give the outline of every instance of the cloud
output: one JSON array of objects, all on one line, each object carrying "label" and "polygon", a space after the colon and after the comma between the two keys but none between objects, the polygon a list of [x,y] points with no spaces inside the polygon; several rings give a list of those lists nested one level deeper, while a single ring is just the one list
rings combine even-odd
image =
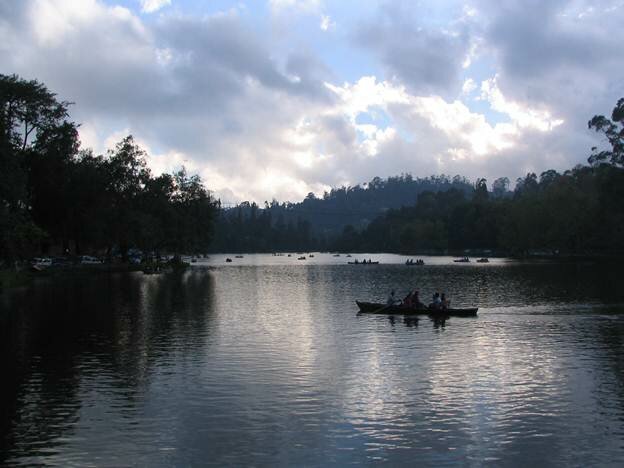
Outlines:
[{"label": "cloud", "polygon": [[464,15],[462,20],[455,21],[447,27],[428,24],[420,20],[412,4],[401,2],[384,5],[373,19],[363,23],[358,27],[353,39],[359,46],[375,53],[385,68],[387,77],[396,79],[417,94],[439,94],[452,95],[461,87],[461,69],[475,52],[471,39],[470,28],[471,15]]},{"label": "cloud", "polygon": [[140,0],[142,11],[146,13],[152,13],[157,11],[161,9],[166,6],[171,5],[171,0]]},{"label": "cloud", "polygon": [[303,13],[310,13],[317,12],[321,6],[321,0],[269,0],[270,9],[275,13],[294,12]]},{"label": "cloud", "polygon": [[[153,171],[171,171],[183,164],[203,177],[207,186],[226,201],[251,200],[299,200],[311,191],[319,194],[333,186],[359,183],[408,171],[419,177],[442,172],[491,179],[502,176],[515,177],[552,168],[564,170],[585,159],[597,136],[586,130],[586,122],[594,113],[607,113],[624,93],[621,54],[606,38],[621,44],[623,11],[614,3],[540,2],[530,5],[535,19],[518,3],[477,1],[469,8],[455,4],[433,19],[408,2],[385,4],[372,15],[350,23],[338,11],[316,1],[272,1],[272,14],[298,15],[296,24],[284,21],[283,26],[317,34],[318,39],[265,33],[273,24],[271,18],[253,18],[235,9],[199,16],[185,15],[182,8],[148,18],[136,10],[92,0],[31,0],[20,2],[0,2],[0,71],[39,79],[63,99],[74,101],[72,117],[82,124],[80,131],[83,142],[101,152],[129,132],[148,150]],[[322,34],[323,15],[329,28],[337,20],[342,31],[354,26],[352,35]],[[350,59],[362,53],[365,65]],[[348,79],[339,74],[350,66]]]},{"label": "cloud", "polygon": [[320,29],[324,31],[328,31],[335,28],[336,24],[333,20],[332,22],[330,15],[321,15]]}]

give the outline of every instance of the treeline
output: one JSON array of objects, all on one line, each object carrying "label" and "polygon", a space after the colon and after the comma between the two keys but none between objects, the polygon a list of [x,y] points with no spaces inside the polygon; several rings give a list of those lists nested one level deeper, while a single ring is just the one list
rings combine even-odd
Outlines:
[{"label": "treeline", "polygon": [[498,197],[487,191],[485,179],[479,180],[471,198],[455,190],[444,192],[421,194],[415,206],[389,211],[362,230],[347,226],[331,248],[337,250],[366,251],[383,251],[409,254],[457,252],[467,249],[486,250],[515,255],[525,255],[532,252],[569,254],[624,253],[624,170],[613,166],[602,165],[595,167],[579,166],[562,174],[552,171],[543,172],[539,178],[533,172],[517,181],[516,190],[509,196]]},{"label": "treeline", "polygon": [[446,175],[416,178],[408,174],[383,179],[377,177],[363,185],[335,188],[318,198],[312,192],[300,203],[279,203],[275,199],[261,207],[254,203],[244,202],[234,207],[221,210],[211,250],[218,252],[258,252],[327,250],[341,234],[344,227],[350,225],[360,229],[365,227],[374,219],[391,208],[413,205],[421,193],[454,190],[469,195],[474,191],[473,186],[466,178],[459,176],[451,178]]},{"label": "treeline", "polygon": [[81,150],[76,123],[68,119],[68,102],[61,101],[40,82],[23,80],[16,76],[0,75],[0,259],[6,263],[56,249],[71,254],[119,252],[124,257],[131,246],[147,251],[188,252],[206,252],[210,240],[216,207],[198,176],[190,175],[183,169],[173,174],[152,175],[146,165],[146,154],[129,135],[104,155],[96,155],[90,150]]},{"label": "treeline", "polygon": [[420,195],[416,204],[412,207],[390,210],[361,230],[348,225],[331,248],[338,250],[381,251],[407,253],[457,251],[467,249],[491,249],[509,254],[524,255],[533,251],[567,254],[624,254],[624,97],[613,110],[611,119],[596,115],[587,125],[605,136],[611,148],[604,150],[593,149],[589,160],[590,166],[578,166],[561,174],[553,170],[544,171],[539,177],[533,173],[517,180],[515,190],[508,196],[503,188],[506,184],[501,179],[497,180],[493,192],[488,192],[485,179],[478,180],[471,196],[456,190],[434,193],[428,192]]},{"label": "treeline", "polygon": [[486,179],[479,179],[474,185],[462,177],[434,176],[422,179],[404,175],[385,180],[376,178],[363,186],[335,189],[318,199],[312,193],[300,203],[265,202],[264,208],[245,202],[231,209],[221,211],[212,250],[249,252],[330,250],[341,251],[381,251],[411,254],[462,251],[467,249],[490,250],[505,254],[524,255],[533,252],[571,254],[624,253],[624,98],[618,101],[610,119],[599,115],[589,121],[588,126],[605,136],[611,148],[601,150],[593,147],[588,166],[578,166],[561,174],[549,169],[538,176],[532,172],[516,181],[515,190],[509,191],[510,181],[505,177],[495,180],[489,191]]}]

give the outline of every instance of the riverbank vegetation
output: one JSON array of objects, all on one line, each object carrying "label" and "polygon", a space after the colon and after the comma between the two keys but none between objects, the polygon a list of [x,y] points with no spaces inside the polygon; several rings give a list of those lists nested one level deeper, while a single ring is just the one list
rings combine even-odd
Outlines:
[{"label": "riverbank vegetation", "polygon": [[489,189],[486,179],[478,179],[474,184],[462,176],[413,177],[410,173],[384,179],[377,177],[362,186],[334,188],[319,198],[311,193],[299,203],[265,202],[263,207],[247,202],[223,210],[210,196],[199,177],[182,169],[172,174],[153,175],[147,166],[147,155],[129,135],[102,156],[80,147],[77,124],[68,119],[69,102],[61,101],[41,83],[0,74],[0,258],[4,266],[54,251],[63,256],[91,253],[128,260],[129,252],[155,253],[256,252],[333,250],[340,251],[381,251],[411,254],[485,250],[507,255],[525,255],[532,252],[571,254],[624,254],[624,98],[617,102],[610,119],[600,115],[590,119],[588,127],[604,135],[609,146],[605,149],[594,148],[586,166],[580,165],[562,173],[551,170],[518,178],[512,191],[507,177],[494,180]]},{"label": "riverbank vegetation", "polygon": [[126,260],[131,246],[146,252],[205,252],[210,242],[216,205],[198,176],[188,174],[183,168],[172,174],[153,175],[147,166],[147,155],[129,135],[104,155],[97,155],[88,149],[81,149],[78,134],[78,125],[69,119],[68,111],[70,103],[60,100],[40,82],[23,80],[16,76],[0,75],[0,259],[6,267],[36,255],[56,251],[63,255],[77,256],[86,253],[98,253],[109,258],[115,254]]}]

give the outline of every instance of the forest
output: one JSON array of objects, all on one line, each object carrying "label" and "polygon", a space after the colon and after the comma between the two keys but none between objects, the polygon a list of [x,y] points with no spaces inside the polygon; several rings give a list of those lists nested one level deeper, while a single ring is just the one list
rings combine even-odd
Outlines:
[{"label": "forest", "polygon": [[212,236],[216,205],[198,176],[188,174],[183,168],[172,174],[153,175],[147,166],[146,154],[129,135],[104,155],[96,155],[90,150],[81,150],[77,125],[68,118],[69,103],[60,100],[41,83],[35,80],[27,81],[15,76],[0,75],[0,259],[6,266],[38,254],[58,253],[69,256],[91,253],[126,258],[131,246],[146,252],[167,252],[174,253],[206,251]]},{"label": "forest", "polygon": [[322,199],[310,194],[300,203],[279,203],[274,200],[261,208],[254,203],[245,202],[233,208],[221,210],[211,251],[253,252],[325,250],[351,252],[390,252],[410,254],[430,254],[456,252],[467,250],[489,250],[497,254],[524,256],[532,253],[578,255],[624,255],[624,98],[617,102],[610,119],[601,115],[594,116],[588,123],[588,127],[604,136],[609,145],[607,149],[592,148],[587,165],[579,165],[561,173],[549,169],[540,174],[530,173],[516,180],[514,189],[510,191],[510,180],[505,177],[496,179],[488,190],[487,180],[479,179],[473,184],[464,177],[433,176],[426,178],[414,178],[409,174],[384,179],[376,178],[363,186],[343,187],[324,194]]},{"label": "forest", "polygon": [[0,75],[0,260],[5,266],[36,255],[57,252],[68,256],[89,253],[126,259],[130,248],[156,253],[316,251],[384,252],[433,254],[485,249],[503,255],[526,255],[536,251],[549,254],[616,255],[624,254],[624,97],[617,102],[610,118],[596,114],[587,126],[604,136],[609,146],[605,149],[592,148],[587,165],[579,165],[561,173],[551,170],[518,178],[512,191],[507,177],[494,180],[489,189],[485,178],[472,182],[461,176],[414,177],[408,173],[386,179],[376,177],[360,186],[335,188],[319,197],[311,193],[299,203],[265,201],[263,207],[248,201],[227,209],[211,197],[198,175],[189,175],[183,168],[171,174],[153,175],[147,165],[147,155],[129,135],[101,156],[79,146],[78,125],[68,118],[69,102],[61,101],[40,82],[24,80],[15,75]]}]

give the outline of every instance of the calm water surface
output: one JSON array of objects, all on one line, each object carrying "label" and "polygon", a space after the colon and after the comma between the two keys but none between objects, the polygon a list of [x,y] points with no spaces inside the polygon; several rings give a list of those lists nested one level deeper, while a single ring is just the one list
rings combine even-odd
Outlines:
[{"label": "calm water surface", "polygon": [[[372,464],[438,466],[459,464],[470,466],[623,466],[624,460],[624,279],[620,273],[589,265],[524,264],[501,260],[485,265],[452,263],[450,258],[425,258],[426,267],[404,266],[405,256],[359,255],[385,263],[377,266],[346,265],[347,258],[320,254],[301,262],[292,258],[254,255],[225,264],[225,255],[201,260],[185,273],[148,276],[138,273],[41,280],[30,288],[0,295],[0,362],[3,370],[0,391],[0,464],[76,466],[335,466]],[[480,306],[478,318],[452,318],[443,323],[392,316],[358,315],[354,300],[383,300],[392,286],[402,294],[416,286],[425,298],[437,290],[448,292],[455,306]]]}]

